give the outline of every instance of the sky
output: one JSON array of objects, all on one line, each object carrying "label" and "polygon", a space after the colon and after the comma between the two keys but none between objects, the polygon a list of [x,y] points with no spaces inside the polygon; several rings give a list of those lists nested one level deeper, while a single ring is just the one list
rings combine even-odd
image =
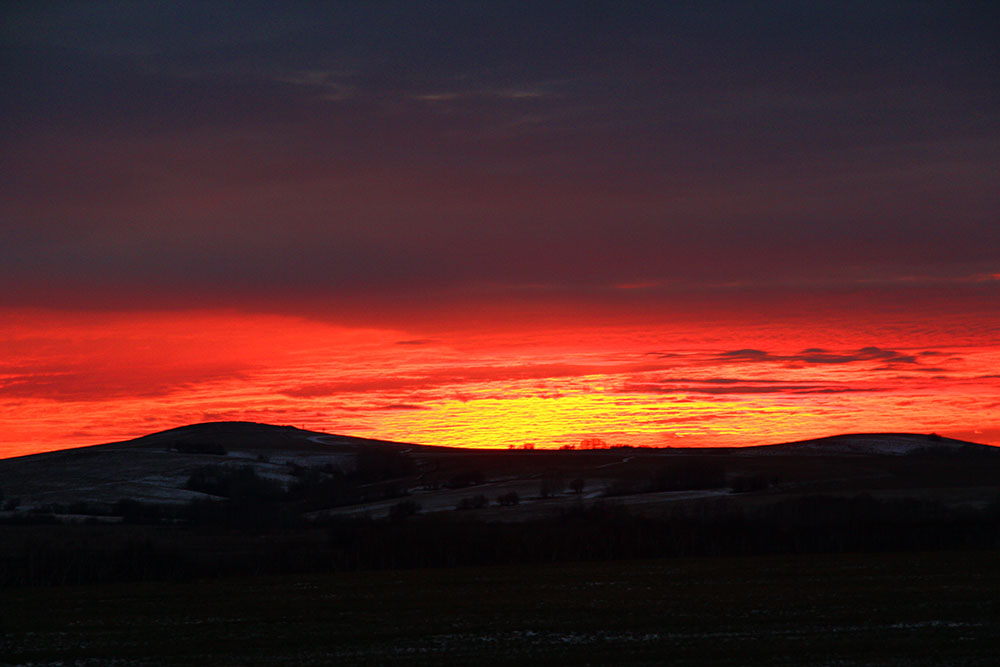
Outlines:
[{"label": "sky", "polygon": [[752,445],[852,432],[933,432],[1000,446],[1000,13],[987,2],[541,2],[91,2],[3,3],[0,44],[0,457],[125,439],[193,422],[245,419],[376,438],[468,447],[561,446],[597,439],[613,444],[668,446]]}]

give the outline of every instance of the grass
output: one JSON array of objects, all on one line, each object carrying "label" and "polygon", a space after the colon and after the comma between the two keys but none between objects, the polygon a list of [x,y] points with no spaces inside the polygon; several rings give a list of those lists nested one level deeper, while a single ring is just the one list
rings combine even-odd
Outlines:
[{"label": "grass", "polygon": [[187,583],[148,583],[4,590],[0,658],[12,664],[110,664],[133,665],[200,664],[558,664],[885,665],[994,664],[1000,631],[1000,554],[993,551],[652,560],[475,568],[363,572],[224,579]]}]

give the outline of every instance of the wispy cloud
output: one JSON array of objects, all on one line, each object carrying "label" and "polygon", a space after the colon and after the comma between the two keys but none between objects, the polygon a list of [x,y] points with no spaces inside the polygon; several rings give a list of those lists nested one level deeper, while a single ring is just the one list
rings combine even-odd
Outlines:
[{"label": "wispy cloud", "polygon": [[[621,393],[688,394],[725,395],[754,394],[781,394],[785,395],[867,393],[885,391],[885,388],[861,387],[852,387],[840,385],[829,385],[759,381],[744,382],[711,380],[707,380],[702,384],[690,384],[665,382],[627,383],[620,388]],[[711,386],[724,381],[724,386]]]},{"label": "wispy cloud", "polygon": [[358,90],[356,82],[357,72],[347,68],[336,68],[332,69],[316,69],[292,71],[276,75],[272,78],[278,82],[315,89],[323,99],[334,101],[348,100],[357,96]]},{"label": "wispy cloud", "polygon": [[918,364],[917,356],[871,346],[849,352],[839,353],[822,348],[808,348],[797,354],[786,355],[774,354],[759,349],[747,348],[722,352],[716,357],[720,361],[736,361],[744,363],[796,363],[825,365],[848,364],[866,362],[878,362],[889,365],[910,364]]},{"label": "wispy cloud", "polygon": [[521,364],[509,365],[438,368],[412,372],[409,376],[395,376],[375,375],[330,382],[312,383],[286,387],[279,390],[284,395],[305,398],[309,398],[349,393],[359,393],[393,391],[413,391],[458,385],[476,385],[492,382],[512,382],[550,378],[564,378],[596,374],[606,371],[608,367],[567,364]]},{"label": "wispy cloud", "polygon": [[446,86],[429,90],[414,92],[409,96],[413,99],[434,104],[446,104],[465,101],[494,102],[507,101],[520,102],[551,100],[562,97],[555,89],[556,82],[537,82],[506,86],[496,86],[484,81],[480,83],[471,76],[462,78],[450,87]]}]

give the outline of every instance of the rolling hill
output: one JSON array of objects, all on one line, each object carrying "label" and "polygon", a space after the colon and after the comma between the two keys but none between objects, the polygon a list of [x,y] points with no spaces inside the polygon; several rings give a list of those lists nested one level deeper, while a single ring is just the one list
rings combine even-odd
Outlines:
[{"label": "rolling hill", "polygon": [[181,427],[126,441],[57,451],[0,460],[0,490],[10,504],[10,498],[19,499],[18,510],[27,511],[50,505],[92,504],[110,505],[123,498],[152,503],[180,504],[209,495],[185,487],[193,471],[212,466],[251,466],[261,475],[282,484],[293,482],[292,471],[298,468],[325,467],[351,469],[360,450],[406,451],[418,446],[391,442],[325,434],[291,427],[242,422],[212,422]]},{"label": "rolling hill", "polygon": [[[451,449],[327,434],[290,427],[242,422],[215,422],[180,427],[127,441],[0,460],[0,492],[4,497],[0,517],[50,512],[64,517],[115,516],[115,504],[123,500],[172,507],[233,497],[232,485],[240,474],[305,516],[387,516],[404,496],[426,513],[465,507],[486,519],[520,520],[558,511],[574,503],[603,499],[645,511],[661,511],[684,503],[737,498],[746,506],[811,493],[924,497],[955,504],[986,504],[999,493],[1000,449],[931,435],[899,434],[844,435],[776,445],[704,449],[640,449],[507,451]],[[500,503],[501,496],[518,501]]]}]

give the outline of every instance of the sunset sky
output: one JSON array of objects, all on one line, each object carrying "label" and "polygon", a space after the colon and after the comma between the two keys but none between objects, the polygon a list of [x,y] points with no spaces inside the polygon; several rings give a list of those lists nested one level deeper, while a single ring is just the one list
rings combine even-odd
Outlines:
[{"label": "sunset sky", "polygon": [[120,440],[198,421],[249,420],[376,438],[469,447],[560,446],[591,438],[629,445],[750,445],[853,432],[933,432],[1000,446],[1000,14],[987,2],[491,2],[196,2],[3,3],[0,75],[0,457]]}]

